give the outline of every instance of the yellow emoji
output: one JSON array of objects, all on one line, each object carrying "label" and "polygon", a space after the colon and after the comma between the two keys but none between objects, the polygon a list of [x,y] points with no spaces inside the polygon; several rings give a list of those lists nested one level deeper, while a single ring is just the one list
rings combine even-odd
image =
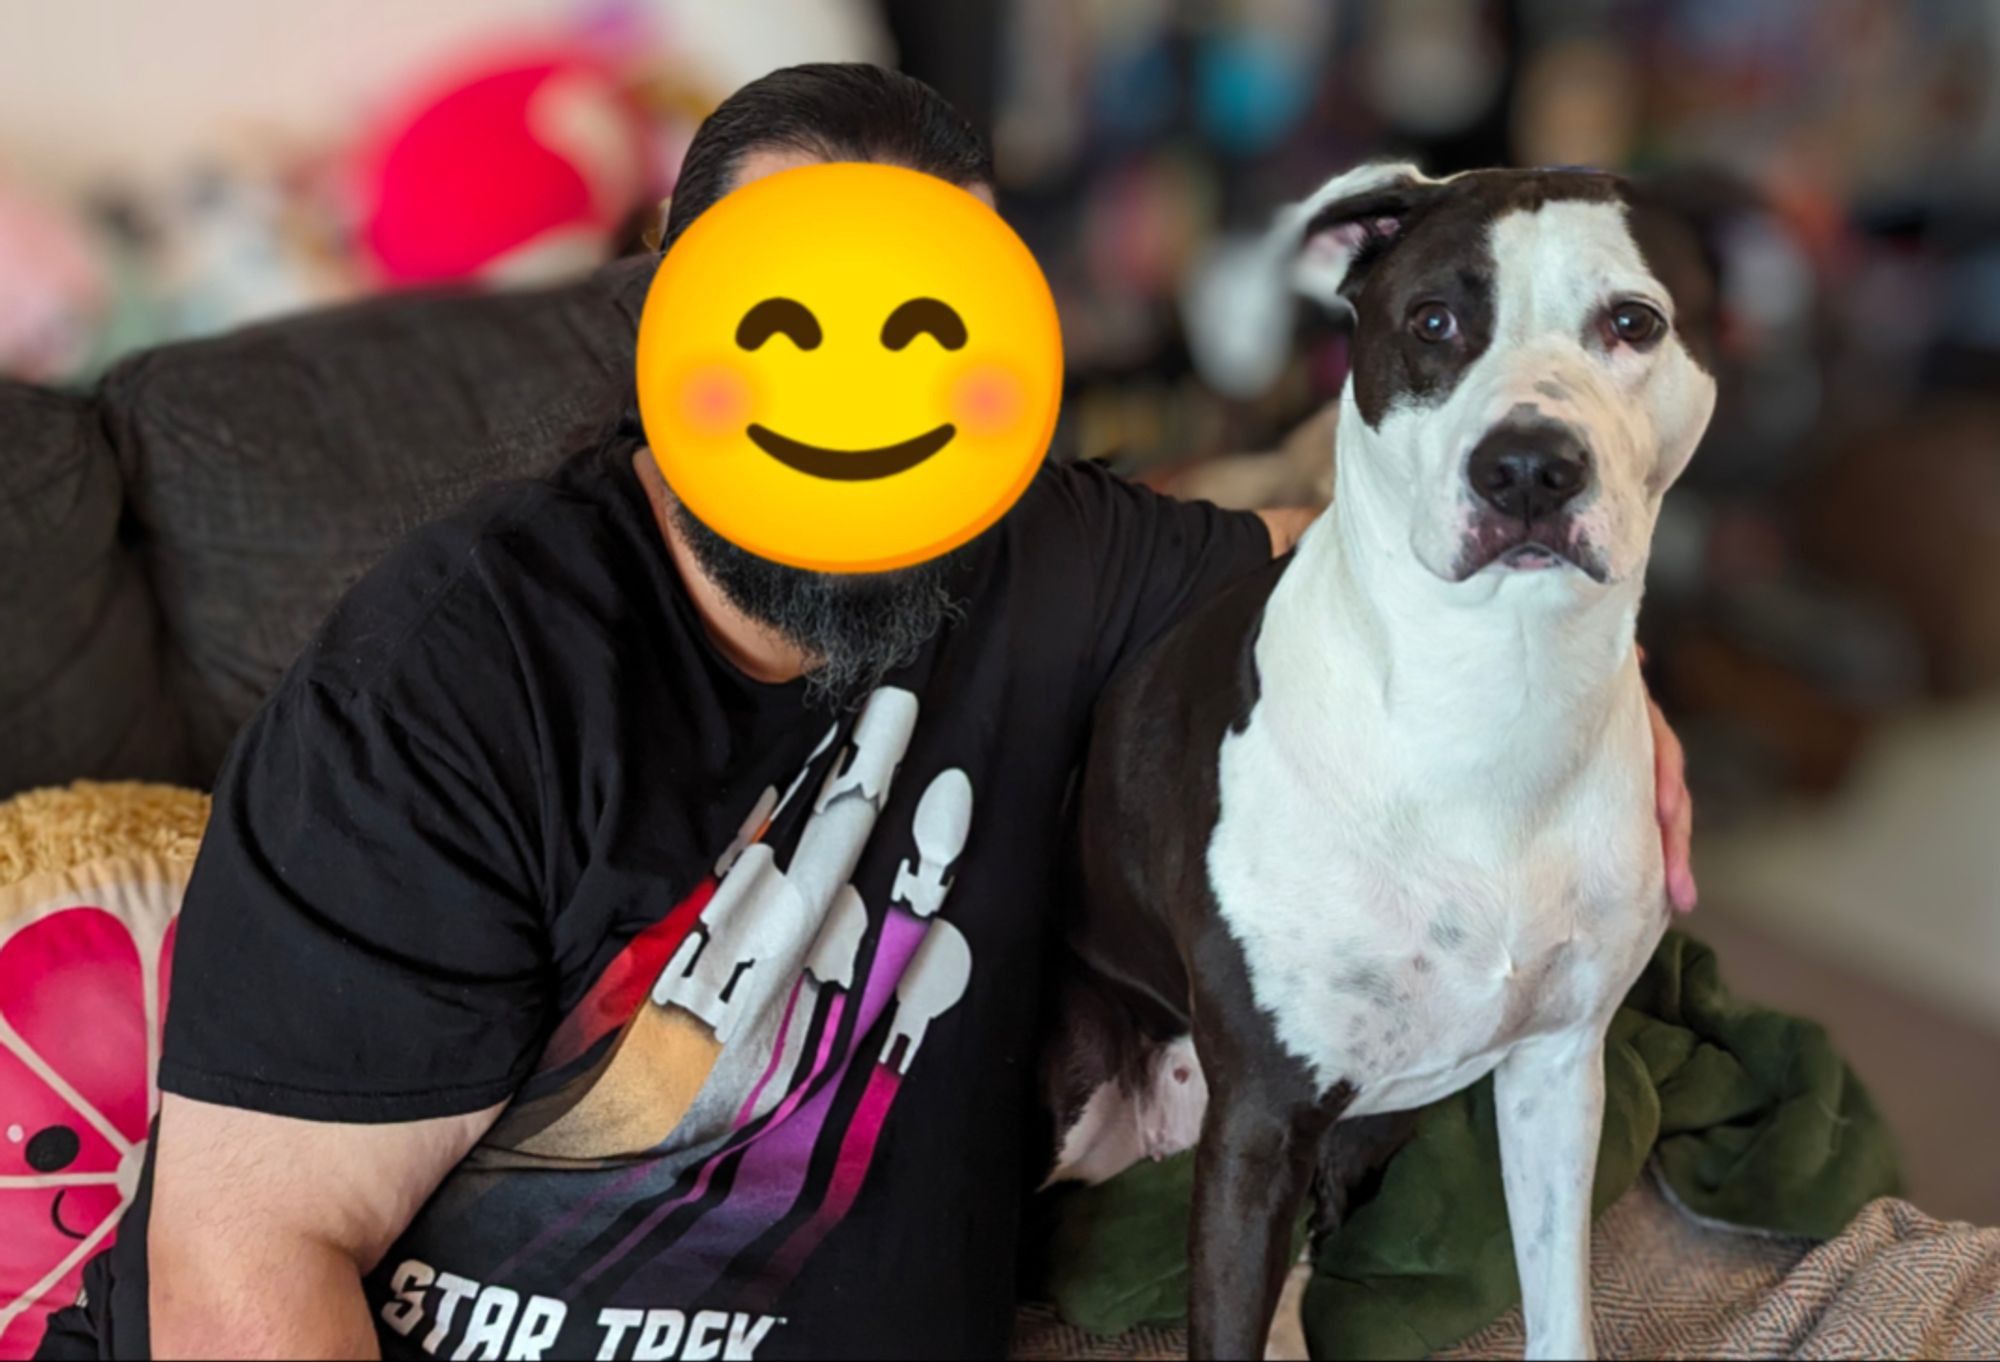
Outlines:
[{"label": "yellow emoji", "polygon": [[1059,325],[1051,292],[1030,252],[993,210],[965,191],[926,174],[888,165],[843,163],[790,169],[738,188],[698,218],[668,252],[651,285],[637,338],[637,382],[642,418],[655,459],[672,490],[701,521],[740,547],[782,564],[828,572],[878,571],[920,563],[965,543],[1001,517],[1029,484],[1048,446],[1060,401],[1062,363]]}]

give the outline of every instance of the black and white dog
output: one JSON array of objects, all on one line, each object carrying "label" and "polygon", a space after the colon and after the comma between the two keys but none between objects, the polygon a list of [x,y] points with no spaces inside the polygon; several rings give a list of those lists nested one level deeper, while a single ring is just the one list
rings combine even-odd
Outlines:
[{"label": "black and white dog", "polygon": [[1291,1224],[1309,1183],[1332,1192],[1357,1118],[1416,1108],[1494,1072],[1504,1180],[1533,1356],[1589,1356],[1588,1211],[1603,1108],[1602,1050],[1609,1018],[1656,945],[1668,917],[1654,800],[1652,746],[1633,633],[1660,498],[1686,465],[1712,412],[1712,282],[1691,229],[1616,176],[1566,171],[1489,171],[1432,181],[1408,166],[1375,165],[1343,175],[1282,215],[1272,238],[1299,291],[1354,310],[1353,371],[1341,399],[1333,502],[1291,556],[1220,597],[1155,646],[1104,699],[1081,789],[1078,834],[1084,895],[1048,1078],[1060,1147],[1055,1178],[1103,1179],[1132,1162],[1199,1144],[1192,1233],[1192,1348],[1197,1356],[1258,1356],[1289,1261]]}]

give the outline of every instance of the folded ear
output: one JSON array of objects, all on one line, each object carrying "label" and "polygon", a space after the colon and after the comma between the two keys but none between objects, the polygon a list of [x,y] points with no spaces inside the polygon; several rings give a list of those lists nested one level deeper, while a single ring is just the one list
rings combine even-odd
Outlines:
[{"label": "folded ear", "polygon": [[1288,251],[1292,260],[1291,283],[1297,291],[1328,306],[1347,306],[1368,265],[1395,239],[1415,212],[1438,193],[1441,182],[1425,176],[1413,164],[1381,163],[1361,166],[1327,182],[1309,198],[1284,210],[1273,230],[1274,248]]},{"label": "folded ear", "polygon": [[1193,358],[1205,380],[1227,395],[1246,398],[1265,392],[1284,369],[1291,343],[1294,293],[1302,293],[1330,307],[1349,307],[1352,288],[1415,211],[1437,193],[1442,182],[1426,178],[1414,165],[1384,163],[1361,166],[1329,181],[1307,199],[1280,210],[1269,229],[1260,236],[1222,241],[1194,269],[1182,294],[1183,317]]}]

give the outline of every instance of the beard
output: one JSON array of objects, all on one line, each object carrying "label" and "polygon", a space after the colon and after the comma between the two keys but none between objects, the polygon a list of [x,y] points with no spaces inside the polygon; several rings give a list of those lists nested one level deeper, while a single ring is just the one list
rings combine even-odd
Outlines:
[{"label": "beard", "polygon": [[962,616],[964,608],[950,586],[966,551],[965,547],[915,566],[885,572],[852,574],[821,573],[776,563],[744,550],[709,527],[675,498],[667,508],[703,571],[733,605],[807,654],[807,702],[835,709],[859,703],[894,669],[909,664],[946,623]]}]

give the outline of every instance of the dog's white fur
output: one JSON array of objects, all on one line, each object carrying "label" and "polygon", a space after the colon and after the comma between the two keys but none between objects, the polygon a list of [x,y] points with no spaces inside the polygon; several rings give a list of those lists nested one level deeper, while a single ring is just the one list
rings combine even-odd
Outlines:
[{"label": "dog's white fur", "polygon": [[[1667,919],[1645,700],[1632,639],[1659,497],[1685,466],[1714,406],[1715,384],[1673,335],[1649,352],[1586,347],[1589,319],[1614,300],[1643,299],[1672,320],[1672,297],[1647,268],[1617,205],[1562,201],[1495,220],[1489,245],[1498,269],[1493,341],[1441,404],[1397,406],[1372,430],[1344,392],[1333,502],[1272,594],[1255,655],[1263,690],[1246,730],[1225,740],[1221,756],[1221,814],[1208,854],[1216,896],[1281,1041],[1328,1086],[1345,1079],[1359,1090],[1351,1115],[1420,1106],[1494,1071],[1503,1169],[1533,1356],[1590,1355],[1588,1207],[1603,1105],[1602,1049],[1609,1018],[1655,946]],[[1596,470],[1576,521],[1610,573],[1604,585],[1571,568],[1520,573],[1495,564],[1466,582],[1450,581],[1473,511],[1465,458],[1484,433],[1524,403],[1585,432]],[[1339,285],[1339,244],[1308,251],[1314,292]],[[1355,193],[1335,182],[1314,199]]]},{"label": "dog's white fur", "polygon": [[[1533,1356],[1590,1356],[1589,1205],[1602,1113],[1604,1036],[1612,1014],[1656,945],[1668,917],[1654,804],[1652,747],[1633,634],[1659,498],[1685,466],[1713,408],[1716,385],[1672,334],[1650,351],[1586,346],[1587,322],[1614,300],[1643,299],[1671,319],[1673,298],[1648,269],[1616,204],[1558,201],[1494,220],[1489,244],[1498,269],[1493,341],[1442,402],[1393,406],[1375,430],[1362,420],[1349,382],[1338,423],[1335,496],[1271,595],[1255,654],[1262,692],[1244,730],[1225,739],[1220,756],[1220,815],[1207,854],[1214,893],[1280,1041],[1327,1088],[1345,1080],[1359,1092],[1349,1115],[1414,1108],[1494,1072],[1504,1177]],[[1609,578],[1600,584],[1572,567],[1522,572],[1496,564],[1464,581],[1451,580],[1473,513],[1465,460],[1481,436],[1524,403],[1586,435],[1596,471],[1574,514]],[[1294,283],[1325,300],[1334,297],[1357,243],[1331,233],[1298,255]],[[1320,205],[1417,172],[1408,167],[1369,167],[1337,179],[1282,217],[1274,236],[1291,244]]]}]

